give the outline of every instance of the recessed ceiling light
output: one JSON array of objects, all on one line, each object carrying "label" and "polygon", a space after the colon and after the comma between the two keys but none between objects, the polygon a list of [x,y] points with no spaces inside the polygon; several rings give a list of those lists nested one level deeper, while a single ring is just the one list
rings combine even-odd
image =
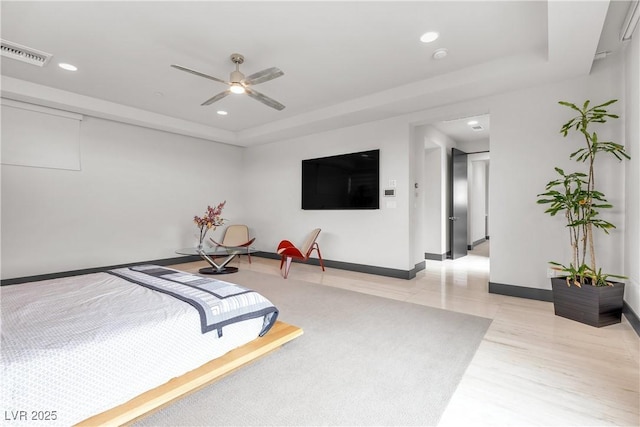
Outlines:
[{"label": "recessed ceiling light", "polygon": [[471,126],[473,125],[477,125],[478,123],[478,121],[476,120],[470,120],[472,121],[468,121],[467,124]]},{"label": "recessed ceiling light", "polygon": [[59,63],[58,66],[63,69],[69,71],[77,71],[77,67],[71,64],[65,63]]},{"label": "recessed ceiling light", "polygon": [[445,58],[448,54],[448,50],[444,48],[441,48],[434,51],[433,56],[433,58],[437,60]]},{"label": "recessed ceiling light", "polygon": [[228,113],[227,111],[219,110],[218,109],[217,114],[222,116],[226,116]]},{"label": "recessed ceiling light", "polygon": [[420,38],[420,41],[424,43],[429,43],[434,41],[439,38],[439,33],[434,31],[424,33]]}]

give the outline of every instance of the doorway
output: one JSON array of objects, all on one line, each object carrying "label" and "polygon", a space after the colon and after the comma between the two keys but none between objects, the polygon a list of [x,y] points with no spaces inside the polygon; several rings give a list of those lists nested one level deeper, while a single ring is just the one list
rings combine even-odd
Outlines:
[{"label": "doorway", "polygon": [[[438,187],[427,182],[425,188],[431,192],[425,193],[426,211],[429,215],[425,224],[426,234],[431,239],[434,233],[429,234],[429,230],[434,228],[437,205],[442,228],[441,243],[443,250],[441,260],[461,258],[478,245],[488,246],[489,234],[489,180],[490,158],[490,117],[488,113],[435,122],[427,126],[423,133],[427,138],[425,145],[426,158],[425,165],[425,178],[434,180],[436,172],[431,169],[437,167],[435,150],[441,151],[443,161],[438,168],[440,174],[437,179],[442,183],[442,191],[438,197]],[[431,240],[427,240],[428,248],[436,248],[436,244]],[[437,254],[426,259],[438,259]],[[433,255],[427,250],[425,255]]]}]

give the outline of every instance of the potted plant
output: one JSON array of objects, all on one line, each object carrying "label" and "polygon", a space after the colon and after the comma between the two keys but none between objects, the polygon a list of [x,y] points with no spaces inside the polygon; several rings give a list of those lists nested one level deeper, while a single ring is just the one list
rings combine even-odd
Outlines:
[{"label": "potted plant", "polygon": [[625,279],[626,277],[614,274],[604,273],[597,264],[594,239],[596,229],[608,234],[615,225],[599,216],[601,211],[613,207],[607,201],[604,194],[596,189],[595,168],[596,157],[601,153],[607,153],[614,156],[619,160],[630,158],[622,145],[608,141],[600,141],[596,132],[591,131],[594,124],[606,123],[607,119],[618,119],[617,115],[608,112],[607,107],[618,101],[614,99],[591,108],[589,99],[580,107],[562,100],[558,103],[573,110],[578,114],[562,126],[560,132],[565,137],[571,133],[577,133],[585,143],[582,147],[570,154],[570,158],[582,163],[586,164],[586,172],[565,173],[561,168],[555,167],[558,177],[547,184],[544,193],[538,194],[537,203],[549,205],[545,212],[553,216],[560,213],[565,216],[571,251],[571,261],[568,266],[557,262],[550,262],[560,275],[551,279],[555,314],[593,326],[600,327],[620,322],[623,305],[624,283],[609,281],[610,278]]}]

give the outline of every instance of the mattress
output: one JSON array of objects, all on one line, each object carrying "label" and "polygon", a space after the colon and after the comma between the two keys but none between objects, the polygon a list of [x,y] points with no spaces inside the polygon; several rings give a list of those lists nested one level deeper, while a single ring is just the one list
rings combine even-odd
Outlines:
[{"label": "mattress", "polygon": [[5,417],[14,418],[22,425],[71,425],[123,403],[148,390],[158,386],[258,337],[263,327],[263,318],[254,318],[225,326],[222,336],[216,333],[202,333],[199,312],[189,304],[170,295],[147,288],[106,272],[1,287],[1,352],[2,372],[1,397]]}]

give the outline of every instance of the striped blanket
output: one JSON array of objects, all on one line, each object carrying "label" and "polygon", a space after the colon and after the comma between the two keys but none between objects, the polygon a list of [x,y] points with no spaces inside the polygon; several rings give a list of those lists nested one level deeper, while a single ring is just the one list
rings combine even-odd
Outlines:
[{"label": "striped blanket", "polygon": [[194,307],[200,314],[202,333],[216,330],[221,337],[223,327],[230,324],[253,318],[264,317],[263,327],[259,335],[264,336],[276,321],[278,314],[278,310],[272,303],[259,293],[228,282],[204,277],[181,271],[154,265],[140,265],[138,266],[115,269],[106,272],[131,282],[172,296],[188,303]]}]

